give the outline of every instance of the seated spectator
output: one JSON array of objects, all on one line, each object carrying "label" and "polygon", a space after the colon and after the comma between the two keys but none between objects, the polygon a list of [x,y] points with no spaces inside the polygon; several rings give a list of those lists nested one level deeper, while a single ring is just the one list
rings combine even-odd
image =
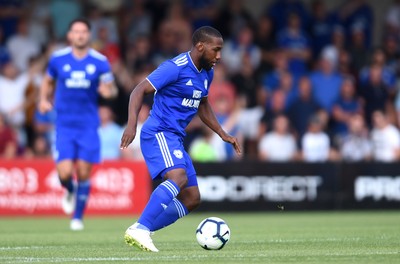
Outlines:
[{"label": "seated spectator", "polygon": [[270,17],[266,15],[263,15],[258,18],[255,34],[255,44],[260,47],[261,53],[261,61],[259,66],[257,70],[257,76],[260,77],[264,73],[272,70],[273,66],[274,58],[275,40],[273,23]]},{"label": "seated spectator", "polygon": [[278,116],[284,114],[285,116],[286,112],[286,96],[284,92],[280,90],[278,90],[273,93],[271,98],[271,102],[269,106],[265,111],[262,117],[261,117],[259,129],[259,136],[263,135],[267,132],[272,130],[273,124],[273,120]]},{"label": "seated spectator", "polygon": [[333,107],[332,115],[334,123],[334,133],[337,135],[342,135],[348,133],[348,123],[354,114],[363,114],[362,107],[360,100],[356,96],[355,86],[353,79],[349,78],[344,78],[341,88],[340,96],[336,102]]},{"label": "seated spectator", "polygon": [[286,53],[282,50],[278,50],[274,52],[273,59],[273,70],[269,72],[266,73],[262,78],[262,84],[264,89],[267,93],[267,97],[273,91],[275,91],[278,87],[280,82],[281,76],[285,73],[289,71],[288,64],[288,58]]},{"label": "seated spectator", "polygon": [[259,160],[266,160],[276,162],[285,162],[290,161],[295,159],[297,151],[296,141],[293,135],[289,134],[289,122],[287,117],[283,115],[280,115],[275,118],[272,131],[265,134],[261,139],[259,143]]},{"label": "seated spectator", "polygon": [[190,145],[189,149],[189,153],[193,161],[200,162],[215,162],[222,161],[226,160],[226,152],[225,148],[224,143],[211,129],[206,126],[202,126],[202,134],[194,140]]},{"label": "seated spectator", "polygon": [[372,40],[372,34],[374,22],[373,11],[368,1],[364,0],[348,0],[338,9],[338,17],[343,25],[347,29],[347,33],[346,37],[349,37],[353,28],[356,26],[360,28],[365,36],[365,42],[368,48],[371,46]]},{"label": "seated spectator", "polygon": [[28,22],[23,19],[19,21],[17,29],[17,33],[9,38],[6,44],[7,45],[7,49],[10,53],[13,64],[17,67],[19,71],[27,71],[29,64],[29,60],[33,57],[39,55],[40,51],[40,47],[39,43],[29,36],[28,26]]},{"label": "seated spectator", "polygon": [[25,132],[23,127],[25,122],[25,109],[27,101],[25,99],[25,95],[30,79],[29,73],[21,73],[13,62],[9,62],[1,68],[0,81],[0,113],[4,114],[8,122],[12,127],[16,129],[20,145],[25,147],[26,143],[26,137]]},{"label": "seated spectator", "polygon": [[[233,84],[235,85],[238,96],[237,102],[240,110],[239,119],[239,128],[244,141],[243,150],[244,155],[251,159],[256,159],[258,154],[257,152],[259,124],[260,119],[263,114],[265,108],[264,106],[266,99],[263,98],[262,91],[263,89],[258,84],[255,74],[255,69],[251,65],[250,59],[247,55],[242,62],[241,70],[231,78]],[[215,70],[214,75],[217,70],[218,66]]]},{"label": "seated spectator", "polygon": [[224,48],[222,50],[222,54],[221,56],[227,68],[228,74],[234,74],[240,71],[242,61],[245,56],[249,56],[250,61],[252,66],[256,69],[259,65],[261,60],[261,52],[260,48],[253,43],[254,34],[250,26],[244,26],[238,29],[237,37],[232,39],[228,39],[224,44]]},{"label": "seated spectator", "polygon": [[321,57],[319,63],[319,69],[311,73],[310,78],[312,85],[313,95],[317,103],[325,110],[329,113],[331,113],[333,105],[337,100],[340,93],[340,89],[342,82],[343,77],[339,75],[335,69],[335,63],[330,56],[326,55]]},{"label": "seated spectator", "polygon": [[341,136],[338,143],[340,151],[341,156],[344,161],[349,162],[366,161],[371,159],[372,151],[372,146],[369,137],[368,129],[366,128],[364,120],[362,116],[357,114],[350,117],[349,124],[349,132],[345,135]]},{"label": "seated spectator", "polygon": [[[240,0],[225,0],[223,4],[219,9],[216,15],[216,20],[214,21],[214,25],[220,32],[225,39],[229,38],[235,35],[237,31],[237,29],[242,27],[242,26],[251,24],[253,19],[251,13],[247,10],[245,4],[244,6],[244,1]],[[198,2],[204,2],[202,1],[195,1]]]},{"label": "seated spectator", "polygon": [[34,138],[32,148],[27,148],[24,153],[24,158],[35,158],[48,159],[52,158],[51,152],[51,148],[49,143],[44,135],[39,135]]},{"label": "seated spectator", "polygon": [[15,158],[17,155],[18,145],[16,133],[14,131],[11,126],[8,125],[3,114],[1,112],[0,115],[0,158],[4,158],[8,159]]},{"label": "seated spectator", "polygon": [[[364,111],[368,126],[371,127],[372,123],[372,112],[379,110],[384,112],[389,109],[391,103],[387,85],[383,82],[382,75],[383,68],[379,65],[372,65],[369,70],[369,78],[367,82],[361,83],[360,88],[360,94],[363,100],[364,106]],[[397,107],[397,101],[396,104]]]},{"label": "seated spectator", "polygon": [[313,52],[313,57],[317,59],[321,51],[324,47],[331,43],[331,38],[334,26],[334,16],[327,11],[326,4],[321,0],[313,0],[311,6],[311,19],[309,27],[311,38],[312,36]]},{"label": "seated spectator", "polygon": [[319,110],[319,106],[314,99],[312,93],[312,89],[310,79],[307,77],[303,77],[299,80],[298,89],[299,97],[293,102],[288,111],[288,115],[291,123],[300,138],[301,138],[306,131],[308,124],[308,120]]},{"label": "seated spectator", "polygon": [[330,146],[330,139],[328,135],[322,130],[324,125],[322,121],[317,115],[311,118],[309,123],[308,130],[303,136],[301,141],[302,153],[302,157],[304,161],[309,162],[324,162],[329,160],[334,157],[334,153]]},{"label": "seated spectator", "polygon": [[301,22],[299,16],[295,13],[291,13],[288,17],[288,27],[278,33],[277,38],[277,44],[278,48],[282,48],[287,55],[289,59],[289,69],[295,76],[299,76],[306,73],[308,61],[311,59],[311,52],[309,40],[306,34],[301,28]]},{"label": "seated spectator", "polygon": [[381,78],[383,83],[390,94],[394,94],[395,91],[396,79],[395,73],[391,67],[387,65],[386,55],[383,49],[379,48],[375,49],[372,55],[371,61],[371,65],[370,65],[364,66],[367,65],[363,63],[364,67],[361,69],[359,77],[361,85],[365,85],[368,81],[370,77],[372,67],[378,66],[382,69],[381,72]]},{"label": "seated spectator", "polygon": [[394,125],[390,124],[384,112],[380,111],[375,111],[372,116],[373,122],[374,127],[371,133],[371,137],[373,150],[372,151],[374,160],[382,162],[394,162],[399,160],[400,154],[400,133],[398,129]]},{"label": "seated spectator", "polygon": [[304,30],[308,25],[309,21],[309,17],[304,1],[296,0],[276,0],[269,4],[265,12],[270,15],[277,30],[279,31],[285,28],[288,22],[286,18],[292,13],[296,13],[299,17],[301,22],[301,26]]},{"label": "seated spectator", "polygon": [[358,72],[368,63],[369,56],[370,54],[370,50],[367,45],[363,29],[361,26],[357,24],[352,27],[351,32],[350,41],[351,39],[350,45],[348,49],[352,57],[352,61],[354,69]]},{"label": "seated spectator", "polygon": [[113,113],[110,107],[104,105],[99,107],[100,126],[99,131],[101,151],[101,155],[102,159],[107,160],[116,159],[120,158],[120,147],[119,149],[121,134],[122,136],[122,128],[113,121]]}]

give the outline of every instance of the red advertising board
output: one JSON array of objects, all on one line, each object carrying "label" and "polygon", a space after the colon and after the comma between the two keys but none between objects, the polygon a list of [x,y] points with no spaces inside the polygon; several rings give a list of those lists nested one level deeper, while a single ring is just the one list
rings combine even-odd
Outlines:
[{"label": "red advertising board", "polygon": [[[61,199],[63,194],[63,190],[59,182],[54,163],[52,160],[0,160],[0,215],[52,215],[63,214],[61,208]],[[148,200],[151,190],[151,184],[145,162],[107,161],[94,167],[91,177],[91,192],[88,205],[86,212],[89,215],[106,215],[137,214],[142,211]]]}]

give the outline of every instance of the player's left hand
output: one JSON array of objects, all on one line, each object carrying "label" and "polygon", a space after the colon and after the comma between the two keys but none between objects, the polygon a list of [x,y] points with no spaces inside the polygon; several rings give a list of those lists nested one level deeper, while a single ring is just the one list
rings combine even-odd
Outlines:
[{"label": "player's left hand", "polygon": [[226,134],[227,135],[224,135],[220,138],[224,141],[232,144],[234,148],[236,153],[239,155],[241,155],[242,151],[241,153],[241,147],[236,137],[234,137],[230,135]]}]

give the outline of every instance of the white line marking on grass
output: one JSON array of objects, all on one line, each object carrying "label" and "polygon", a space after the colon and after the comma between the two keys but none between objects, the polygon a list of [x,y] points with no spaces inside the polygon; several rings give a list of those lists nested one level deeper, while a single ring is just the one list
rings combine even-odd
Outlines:
[{"label": "white line marking on grass", "polygon": [[[36,262],[34,263],[43,262],[55,263],[66,262],[92,262],[96,261],[101,262],[108,262],[131,261],[143,261],[150,260],[157,261],[186,260],[190,259],[186,256],[175,255],[171,256],[156,256],[153,254],[149,254],[148,257],[89,257],[59,258],[55,257],[51,258],[24,257],[0,257],[0,262],[5,263],[29,263]],[[352,253],[341,253],[336,253],[321,254],[313,255],[308,256],[362,256],[381,255],[399,255],[400,252],[374,252]],[[211,256],[207,255],[195,255],[189,258],[191,259],[206,259]],[[236,258],[240,259],[249,257],[242,254],[235,255],[229,256],[233,259]],[[258,254],[252,257],[264,257],[266,258],[271,256],[267,254]],[[213,255],[213,258],[222,258],[226,259],[226,256]],[[275,255],[275,258],[280,256]],[[293,256],[300,256],[295,254]],[[289,257],[287,256],[281,256],[282,257]]]},{"label": "white line marking on grass", "polygon": [[52,246],[18,246],[12,247],[8,246],[10,247],[0,247],[0,251],[20,250],[30,250],[35,249],[33,250],[40,249],[38,250],[47,249],[64,248],[64,246],[58,246],[60,247]]}]

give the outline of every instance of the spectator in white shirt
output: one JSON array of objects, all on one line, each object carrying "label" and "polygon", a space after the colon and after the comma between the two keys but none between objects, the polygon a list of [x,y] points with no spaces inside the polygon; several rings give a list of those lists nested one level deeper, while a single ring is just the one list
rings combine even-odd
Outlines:
[{"label": "spectator in white shirt", "polygon": [[18,24],[18,29],[17,27],[18,33],[10,37],[6,44],[8,50],[14,63],[20,71],[24,71],[28,70],[29,64],[30,59],[40,54],[40,44],[34,39],[29,36],[28,25],[26,20],[21,20]]},{"label": "spectator in white shirt", "polygon": [[373,157],[376,161],[385,162],[394,162],[399,160],[400,154],[400,133],[398,129],[394,125],[390,124],[385,114],[381,111],[375,111],[372,116],[374,128],[373,129],[371,135],[373,150]]},{"label": "spectator in white shirt", "polygon": [[313,116],[310,121],[307,132],[303,136],[301,141],[302,149],[302,156],[304,161],[309,162],[323,162],[327,161],[331,158],[331,154],[330,141],[329,137],[323,130],[324,125],[322,121],[318,116]]},{"label": "spectator in white shirt", "polygon": [[259,143],[259,157],[261,160],[265,160],[277,162],[284,162],[289,161],[295,159],[297,151],[296,141],[293,135],[289,133],[289,122],[287,117],[283,115],[278,115],[275,119],[273,123],[273,131],[265,134],[261,139]]}]

